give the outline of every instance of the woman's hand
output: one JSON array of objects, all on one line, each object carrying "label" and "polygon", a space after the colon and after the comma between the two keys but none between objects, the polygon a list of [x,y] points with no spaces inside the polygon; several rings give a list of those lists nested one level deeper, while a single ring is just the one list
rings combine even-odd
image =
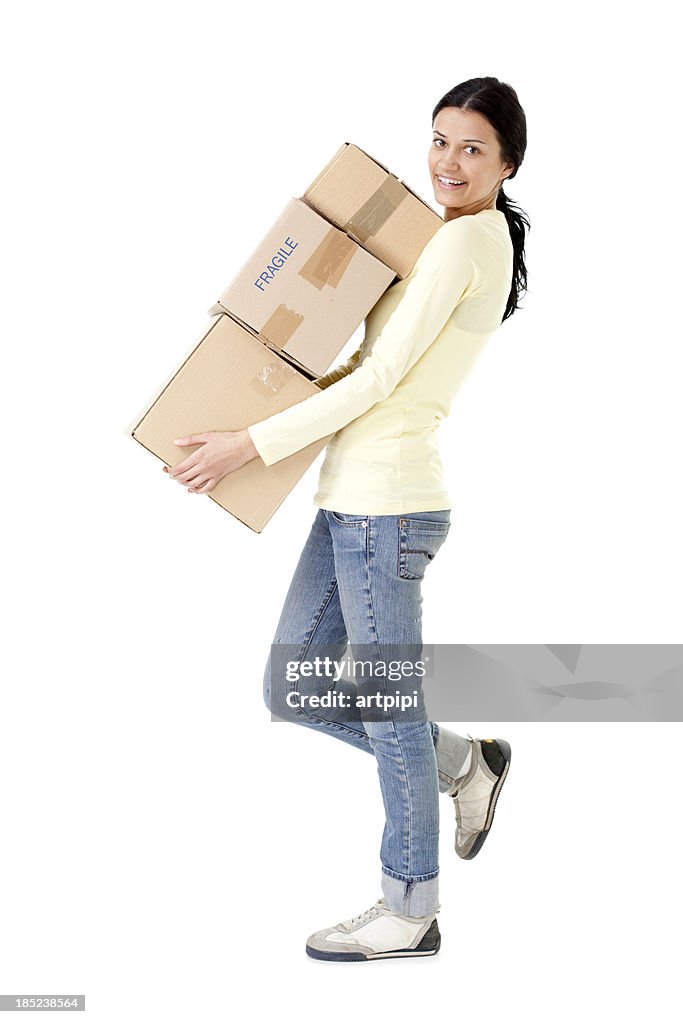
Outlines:
[{"label": "woman's hand", "polygon": [[225,475],[235,471],[259,455],[246,428],[239,431],[213,431],[190,435],[176,440],[175,443],[180,446],[201,445],[175,467],[163,467],[171,478],[186,486],[191,493],[209,493]]}]

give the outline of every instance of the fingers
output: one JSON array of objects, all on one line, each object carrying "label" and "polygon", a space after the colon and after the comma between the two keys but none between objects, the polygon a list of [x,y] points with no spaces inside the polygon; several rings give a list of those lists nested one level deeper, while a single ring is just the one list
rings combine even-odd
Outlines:
[{"label": "fingers", "polygon": [[202,433],[200,434],[194,434],[183,437],[174,441],[175,444],[181,446],[185,446],[202,443],[206,442],[209,438],[209,433]]},{"label": "fingers", "polygon": [[169,476],[184,483],[188,482],[196,475],[201,472],[199,452],[197,451],[192,453],[186,458],[175,466],[169,467],[166,470]]},{"label": "fingers", "polygon": [[[179,473],[179,467],[169,470],[169,476],[181,483],[185,484],[189,484],[202,474],[202,470],[198,467],[194,465]],[[206,479],[206,477],[202,475],[202,479]]]},{"label": "fingers", "polygon": [[[207,467],[199,465],[203,460],[199,456],[201,452],[205,452],[210,449],[202,448],[192,453],[185,459],[175,466],[164,466],[164,471],[168,476],[187,487],[189,492],[196,493],[208,493],[216,484],[218,480],[211,477],[206,477]],[[174,443],[179,446],[189,446],[203,444],[211,440],[214,435],[210,432],[192,434],[175,440]]]},{"label": "fingers", "polygon": [[163,469],[171,478],[186,486],[191,493],[208,493],[216,484],[218,480],[211,478],[206,479],[202,473],[197,467],[193,467],[182,474],[177,473],[178,466],[174,469],[164,466]]},{"label": "fingers", "polygon": [[203,494],[207,493],[211,491],[215,485],[217,481],[213,479],[209,479],[202,485],[197,485],[195,484],[188,490],[194,493]]},{"label": "fingers", "polygon": [[182,467],[187,464],[182,463],[175,467],[171,467],[163,466],[164,471],[170,478],[175,480],[180,483],[187,485],[194,481],[199,482],[200,475],[205,479],[201,469],[197,466],[192,464],[183,471]]}]

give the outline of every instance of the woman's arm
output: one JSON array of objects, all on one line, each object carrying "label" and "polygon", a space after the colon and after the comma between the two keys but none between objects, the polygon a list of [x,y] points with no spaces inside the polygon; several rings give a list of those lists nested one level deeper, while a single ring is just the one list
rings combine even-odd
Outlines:
[{"label": "woman's arm", "polygon": [[488,258],[488,237],[482,225],[471,215],[445,222],[426,245],[414,267],[412,279],[398,305],[375,341],[370,352],[352,372],[331,384],[322,391],[266,419],[248,426],[247,430],[263,462],[268,466],[300,450],[318,439],[332,434],[387,397],[438,336],[455,308],[470,288],[475,287]]}]

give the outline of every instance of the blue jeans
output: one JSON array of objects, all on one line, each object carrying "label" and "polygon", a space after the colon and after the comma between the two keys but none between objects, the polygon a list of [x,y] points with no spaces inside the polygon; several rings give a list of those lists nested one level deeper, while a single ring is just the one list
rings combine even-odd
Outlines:
[{"label": "blue jeans", "polygon": [[[420,654],[422,640],[422,607],[421,584],[426,569],[445,540],[450,527],[450,509],[397,515],[348,514],[319,509],[290,583],[264,673],[264,700],[276,718],[321,730],[375,756],[386,818],[380,850],[383,899],[390,910],[413,917],[434,913],[438,907],[439,791],[448,790],[469,752],[469,740],[426,720],[389,711],[376,721],[372,715],[354,715],[340,707],[301,706],[291,699],[292,690],[303,691],[302,683],[289,681],[278,645],[293,645],[289,658],[311,659],[319,652],[341,662],[350,643],[355,658],[364,658],[370,649],[379,662],[385,652],[404,645]],[[331,684],[328,676],[321,685],[311,682],[308,686],[352,703],[368,683],[342,678]],[[414,693],[415,678],[403,681],[403,690]],[[394,693],[396,684],[385,684],[385,692]],[[377,690],[376,679],[370,689]]]}]

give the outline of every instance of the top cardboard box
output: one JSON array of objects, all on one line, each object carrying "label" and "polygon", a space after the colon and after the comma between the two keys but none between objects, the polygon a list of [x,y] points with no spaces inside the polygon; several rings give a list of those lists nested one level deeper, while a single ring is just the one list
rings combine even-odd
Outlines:
[{"label": "top cardboard box", "polygon": [[394,271],[399,277],[404,278],[411,272],[422,250],[443,223],[442,218],[422,199],[383,165],[353,144],[345,143],[305,191],[303,198],[322,214]]}]

